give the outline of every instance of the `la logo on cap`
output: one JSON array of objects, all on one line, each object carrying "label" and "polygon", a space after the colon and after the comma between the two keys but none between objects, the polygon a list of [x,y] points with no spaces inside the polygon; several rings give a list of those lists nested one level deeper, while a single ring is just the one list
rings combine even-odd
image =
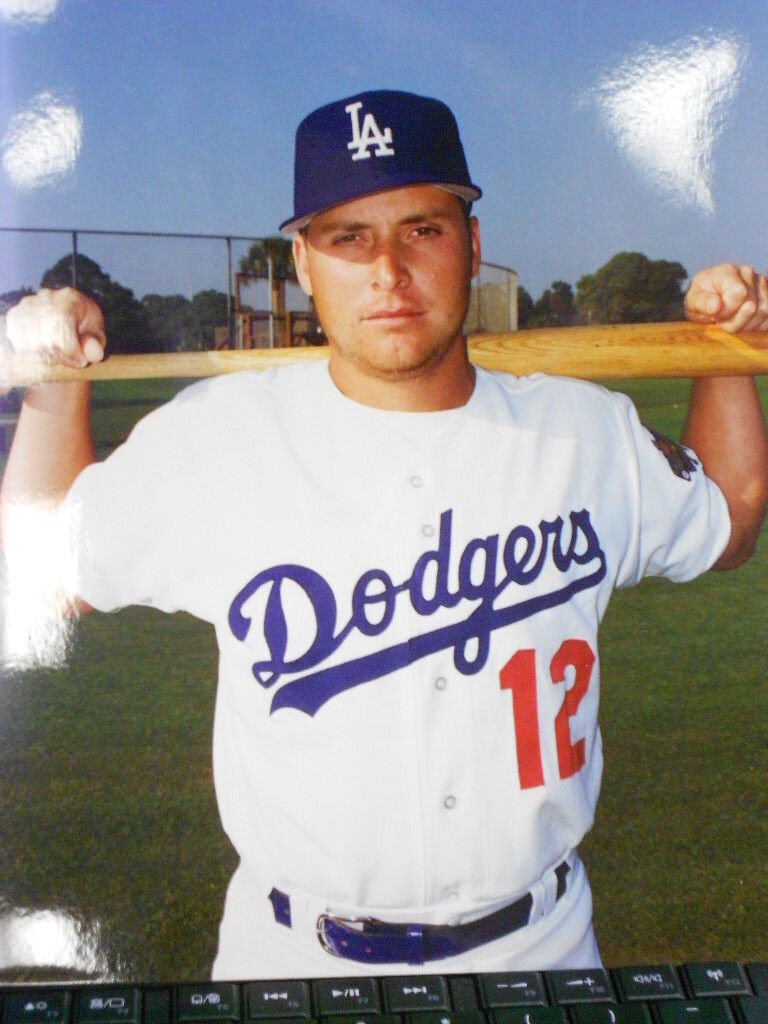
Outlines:
[{"label": "la logo on cap", "polygon": [[359,111],[364,105],[359,101],[345,106],[345,111],[351,115],[352,139],[347,145],[348,150],[355,150],[352,155],[353,160],[369,159],[371,155],[368,148],[375,146],[374,155],[379,156],[385,156],[394,155],[395,151],[392,145],[393,140],[391,127],[386,127],[383,132],[379,128],[373,114],[369,112],[365,114],[361,130],[359,119]]}]

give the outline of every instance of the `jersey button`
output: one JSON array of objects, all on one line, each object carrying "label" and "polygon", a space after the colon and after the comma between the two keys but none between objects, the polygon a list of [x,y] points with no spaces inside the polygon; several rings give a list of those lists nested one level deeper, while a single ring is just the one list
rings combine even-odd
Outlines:
[{"label": "jersey button", "polygon": [[424,484],[422,479],[419,475],[415,474],[410,477],[410,482],[412,487],[419,488]]},{"label": "jersey button", "polygon": [[446,689],[447,685],[447,680],[444,676],[439,676],[434,680],[434,685],[437,690],[442,691]]},{"label": "jersey button", "polygon": [[444,798],[443,805],[447,810],[451,810],[455,808],[457,801],[455,795],[449,794]]},{"label": "jersey button", "polygon": [[434,536],[435,532],[435,528],[430,524],[425,524],[422,528],[422,535],[425,537],[430,538]]}]

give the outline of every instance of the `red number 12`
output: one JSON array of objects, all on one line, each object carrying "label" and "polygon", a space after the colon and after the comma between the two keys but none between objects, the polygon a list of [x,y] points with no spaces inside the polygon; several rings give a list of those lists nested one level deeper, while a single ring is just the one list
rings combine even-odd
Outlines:
[{"label": "red number 12", "polygon": [[[534,649],[521,649],[512,656],[500,672],[500,688],[512,690],[513,713],[519,773],[521,788],[532,788],[544,784],[537,699],[535,653]],[[585,746],[583,737],[572,744],[569,723],[588,689],[595,657],[588,643],[578,639],[570,639],[563,642],[550,663],[550,677],[553,684],[564,682],[566,669],[571,666],[575,671],[574,684],[566,690],[562,704],[554,720],[554,730],[560,778],[565,779],[578,772],[585,762]]]}]

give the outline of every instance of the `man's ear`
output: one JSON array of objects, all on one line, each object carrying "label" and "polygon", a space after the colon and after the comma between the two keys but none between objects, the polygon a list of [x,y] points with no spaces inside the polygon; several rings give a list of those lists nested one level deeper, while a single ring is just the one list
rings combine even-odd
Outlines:
[{"label": "man's ear", "polygon": [[312,297],[312,290],[308,268],[307,247],[307,243],[304,235],[300,232],[296,232],[293,239],[293,256],[298,280],[302,289],[308,296]]},{"label": "man's ear", "polygon": [[472,255],[472,278],[476,277],[479,272],[481,263],[481,252],[479,226],[478,219],[472,215],[469,222],[471,251]]}]

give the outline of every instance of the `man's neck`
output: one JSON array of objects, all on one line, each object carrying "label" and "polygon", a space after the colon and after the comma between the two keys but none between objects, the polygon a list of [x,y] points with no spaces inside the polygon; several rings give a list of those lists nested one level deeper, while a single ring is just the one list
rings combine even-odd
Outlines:
[{"label": "man's neck", "polygon": [[418,412],[443,411],[465,405],[473,393],[475,382],[475,370],[467,357],[463,345],[437,367],[431,367],[401,375],[363,374],[342,359],[336,358],[332,348],[329,359],[329,373],[338,390],[352,400],[371,407],[393,411]]}]

